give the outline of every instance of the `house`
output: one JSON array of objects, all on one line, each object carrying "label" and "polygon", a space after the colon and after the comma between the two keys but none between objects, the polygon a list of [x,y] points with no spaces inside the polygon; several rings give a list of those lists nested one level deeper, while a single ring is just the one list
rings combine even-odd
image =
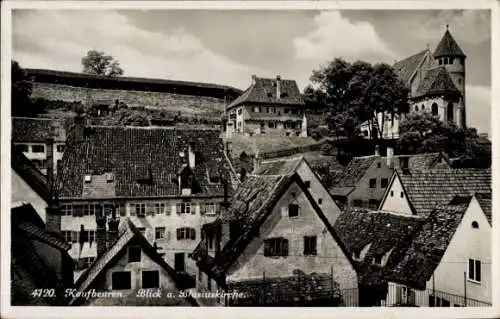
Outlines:
[{"label": "house", "polygon": [[11,150],[11,206],[18,206],[21,204],[27,204],[29,203],[38,214],[42,221],[46,220],[45,215],[46,209],[50,200],[50,190],[47,184],[47,179],[24,154],[21,150],[13,146],[12,145]]},{"label": "house", "polygon": [[[56,173],[58,165],[61,163],[64,151],[66,139],[66,126],[63,121],[54,119],[42,118],[32,118],[12,117],[12,134],[11,139],[16,148],[22,151],[27,158],[32,161],[43,174],[46,174],[47,166],[47,157],[50,151],[53,153],[53,166]],[[53,139],[53,144],[47,144],[47,139]]]},{"label": "house", "polygon": [[278,75],[275,79],[267,78],[261,78],[253,75],[251,85],[238,97],[226,106],[226,137],[230,138],[233,134],[237,133],[245,135],[257,135],[262,134],[284,136],[307,136],[307,119],[304,112],[305,103],[298,87],[296,81],[283,79]]},{"label": "house", "polygon": [[491,182],[491,169],[426,169],[416,170],[396,169],[383,196],[379,209],[383,211],[390,211],[410,215],[427,216],[436,206],[449,203],[456,196],[469,196],[472,192],[487,193],[491,192],[492,187]]},{"label": "house", "polygon": [[73,261],[67,252],[70,247],[57,233],[49,231],[37,212],[31,204],[22,204],[11,207],[11,306],[41,305],[46,306],[66,305],[65,290],[73,288]]},{"label": "house", "polygon": [[[257,286],[276,281],[288,281],[294,277],[312,280],[311,276],[328,276],[331,294],[338,294],[343,290],[357,288],[357,276],[351,260],[331,225],[335,222],[340,210],[303,159],[299,157],[294,159],[284,159],[259,163],[258,167],[240,185],[233,196],[231,204],[225,212],[213,223],[205,225],[202,240],[192,255],[199,267],[197,278],[197,291],[213,291],[219,288],[231,291],[237,287],[251,289],[252,285],[242,284],[248,281],[257,281]],[[291,292],[277,291],[273,293],[286,295],[301,294],[300,288]],[[288,304],[289,300],[273,301],[279,304]]]},{"label": "house", "polygon": [[432,153],[409,155],[394,155],[388,147],[388,156],[380,156],[377,150],[375,155],[353,158],[341,173],[337,174],[333,179],[332,184],[328,189],[333,198],[346,207],[368,207],[374,210],[379,206],[393,174],[394,170],[404,166],[411,170],[438,167],[445,169],[450,167],[448,160],[442,153]]},{"label": "house", "polygon": [[[98,226],[96,236],[96,245],[99,253],[97,258],[85,272],[80,276],[75,284],[76,288],[69,294],[71,298],[70,305],[131,306],[192,306],[197,304],[191,297],[180,297],[181,281],[175,270],[168,265],[153,245],[152,246],[128,217],[120,223],[116,215],[107,218],[100,209],[95,218]],[[108,223],[108,230],[105,229]]]},{"label": "house", "polygon": [[[68,242],[74,243],[69,253],[76,259],[83,260],[83,268],[89,267],[97,255],[96,246],[91,244],[96,235],[95,211],[101,204],[108,215],[115,209],[121,217],[128,217],[152,244],[156,243],[165,253],[164,258],[175,270],[193,276],[197,267],[187,256],[193,251],[200,237],[201,226],[214,220],[220,212],[221,203],[231,195],[232,190],[228,182],[232,173],[227,158],[224,154],[220,131],[211,129],[188,129],[153,127],[142,127],[84,126],[80,120],[70,133],[66,151],[58,178],[60,187],[59,196],[63,213],[61,224],[61,229]],[[76,245],[82,225],[87,232],[86,241],[83,245]]]},{"label": "house", "polygon": [[434,306],[438,307],[461,306],[491,306],[491,193],[476,193],[469,196],[455,196],[449,203],[437,206],[427,217],[399,214],[391,212],[358,210],[344,212],[338,219],[334,227],[345,244],[346,249],[354,255],[360,280],[360,305],[399,306]]}]

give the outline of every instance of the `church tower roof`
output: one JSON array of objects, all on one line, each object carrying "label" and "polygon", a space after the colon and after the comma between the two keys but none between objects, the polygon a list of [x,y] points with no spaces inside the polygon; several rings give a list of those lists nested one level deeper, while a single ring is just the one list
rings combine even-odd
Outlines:
[{"label": "church tower roof", "polygon": [[454,56],[465,57],[465,55],[453,37],[449,31],[447,25],[447,29],[443,37],[439,43],[434,53],[434,57],[437,58],[443,56]]}]

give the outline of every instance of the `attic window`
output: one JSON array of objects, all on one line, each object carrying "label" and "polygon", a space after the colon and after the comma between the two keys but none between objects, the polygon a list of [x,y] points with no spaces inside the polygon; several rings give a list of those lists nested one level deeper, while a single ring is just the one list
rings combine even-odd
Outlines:
[{"label": "attic window", "polygon": [[84,180],[86,183],[90,183],[91,181],[91,176],[92,175],[89,174],[85,175]]},{"label": "attic window", "polygon": [[359,260],[360,258],[360,251],[357,251],[353,252],[353,258]]},{"label": "attic window", "polygon": [[471,228],[478,229],[479,227],[479,225],[477,221],[473,221],[471,225],[473,227]]},{"label": "attic window", "polygon": [[382,255],[375,255],[373,259],[373,263],[378,265],[382,265]]}]

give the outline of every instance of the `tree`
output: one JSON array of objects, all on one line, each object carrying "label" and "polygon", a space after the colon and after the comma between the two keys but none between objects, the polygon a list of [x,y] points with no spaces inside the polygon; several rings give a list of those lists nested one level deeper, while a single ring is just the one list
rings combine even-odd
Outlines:
[{"label": "tree", "polygon": [[124,74],[124,72],[120,65],[119,61],[115,60],[112,56],[108,55],[101,51],[93,50],[88,51],[86,56],[82,58],[81,62],[83,66],[83,73],[90,74],[112,77],[116,76],[120,76]]},{"label": "tree", "polygon": [[39,106],[38,108],[32,107],[33,103],[31,97],[32,92],[33,84],[31,80],[28,76],[25,70],[15,61],[11,61],[11,116],[36,116],[37,113],[43,112],[43,107]]},{"label": "tree", "polygon": [[398,142],[398,146],[400,154],[413,154],[435,152],[445,152],[450,158],[457,158],[461,161],[467,162],[469,166],[474,166],[479,163],[484,166],[491,162],[491,143],[478,135],[476,128],[459,128],[453,122],[443,123],[439,118],[428,113],[414,113],[407,115],[405,119],[400,123],[400,136]]},{"label": "tree", "polygon": [[394,114],[407,111],[408,105],[407,99],[408,89],[399,79],[391,67],[386,64],[378,64],[374,65],[361,61],[350,63],[340,58],[336,58],[327,65],[317,70],[313,70],[310,80],[312,84],[307,86],[304,91],[304,99],[309,107],[319,108],[324,107],[327,111],[327,121],[334,134],[338,136],[345,136],[349,139],[358,134],[358,126],[368,120],[370,129],[375,126],[380,135],[383,131],[378,127],[379,123],[374,119],[379,112]]}]

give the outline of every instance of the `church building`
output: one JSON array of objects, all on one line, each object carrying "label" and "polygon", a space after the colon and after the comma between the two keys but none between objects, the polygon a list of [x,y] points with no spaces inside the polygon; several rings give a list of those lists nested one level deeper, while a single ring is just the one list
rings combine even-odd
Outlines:
[{"label": "church building", "polygon": [[452,122],[461,127],[466,127],[465,79],[465,64],[466,56],[449,31],[447,26],[446,32],[432,54],[429,48],[395,63],[393,67],[402,80],[410,90],[410,112],[430,112],[434,115],[437,115],[444,122]]}]

